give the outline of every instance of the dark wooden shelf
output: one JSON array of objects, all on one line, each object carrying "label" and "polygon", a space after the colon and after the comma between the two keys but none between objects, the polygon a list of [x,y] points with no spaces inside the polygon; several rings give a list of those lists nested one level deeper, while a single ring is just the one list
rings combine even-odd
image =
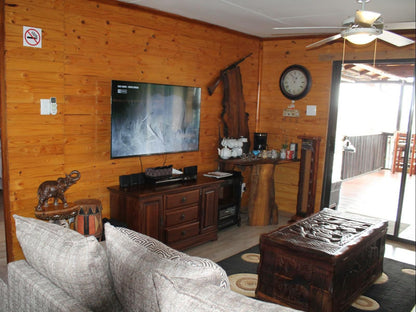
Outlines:
[{"label": "dark wooden shelf", "polygon": [[110,194],[110,215],[112,219],[125,223],[129,228],[157,239],[176,249],[181,250],[212,240],[217,239],[218,205],[218,191],[223,179],[210,178],[199,174],[197,179],[192,181],[182,181],[160,185],[148,184],[125,188],[118,186],[108,187]]},{"label": "dark wooden shelf", "polygon": [[268,158],[266,159],[261,158],[253,159],[233,158],[231,159],[218,159],[219,163],[224,165],[247,166],[251,166],[261,164],[284,164],[288,163],[299,162],[299,160],[293,160],[273,159]]}]

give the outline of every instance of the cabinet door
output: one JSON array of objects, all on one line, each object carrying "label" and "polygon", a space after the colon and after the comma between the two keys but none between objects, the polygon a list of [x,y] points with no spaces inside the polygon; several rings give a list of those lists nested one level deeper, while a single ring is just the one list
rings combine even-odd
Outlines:
[{"label": "cabinet door", "polygon": [[161,223],[162,211],[163,203],[162,196],[139,199],[130,197],[126,200],[126,221],[128,228],[133,230],[147,235],[156,239],[160,239]]},{"label": "cabinet door", "polygon": [[213,187],[207,187],[202,189],[201,215],[201,233],[212,231],[217,231],[218,213],[218,185]]}]

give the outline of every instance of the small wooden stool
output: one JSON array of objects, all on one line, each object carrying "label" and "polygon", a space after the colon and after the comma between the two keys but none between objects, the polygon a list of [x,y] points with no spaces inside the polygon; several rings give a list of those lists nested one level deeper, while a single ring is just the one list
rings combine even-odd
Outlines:
[{"label": "small wooden stool", "polygon": [[57,205],[50,205],[47,207],[42,207],[42,211],[37,211],[35,206],[35,216],[39,219],[47,221],[54,223],[73,229],[74,224],[74,219],[78,213],[78,207],[73,203],[68,203],[65,206],[62,202]]}]

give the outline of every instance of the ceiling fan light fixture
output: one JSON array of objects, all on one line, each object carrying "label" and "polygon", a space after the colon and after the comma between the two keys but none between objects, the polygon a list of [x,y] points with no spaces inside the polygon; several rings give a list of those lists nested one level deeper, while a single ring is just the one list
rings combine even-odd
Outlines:
[{"label": "ceiling fan light fixture", "polygon": [[355,23],[358,24],[367,26],[371,26],[376,20],[380,18],[381,14],[376,12],[360,10],[356,11],[355,19]]},{"label": "ceiling fan light fixture", "polygon": [[345,30],[341,32],[341,36],[350,42],[357,45],[362,45],[367,44],[373,41],[382,33],[382,29],[372,28],[361,28],[357,27],[359,28],[350,28]]}]

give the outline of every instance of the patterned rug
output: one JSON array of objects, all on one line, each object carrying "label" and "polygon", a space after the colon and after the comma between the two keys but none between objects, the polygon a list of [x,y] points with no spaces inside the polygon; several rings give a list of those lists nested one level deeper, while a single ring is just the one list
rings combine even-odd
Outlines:
[{"label": "patterned rug", "polygon": [[[385,258],[383,265],[384,274],[362,295],[354,302],[347,312],[371,311],[385,312],[410,312],[415,305],[415,267],[404,263]],[[255,291],[257,284],[257,267],[260,259],[259,246],[257,245],[238,254],[223,260],[217,263],[226,271],[230,281],[231,289],[246,296],[255,297]]]}]

